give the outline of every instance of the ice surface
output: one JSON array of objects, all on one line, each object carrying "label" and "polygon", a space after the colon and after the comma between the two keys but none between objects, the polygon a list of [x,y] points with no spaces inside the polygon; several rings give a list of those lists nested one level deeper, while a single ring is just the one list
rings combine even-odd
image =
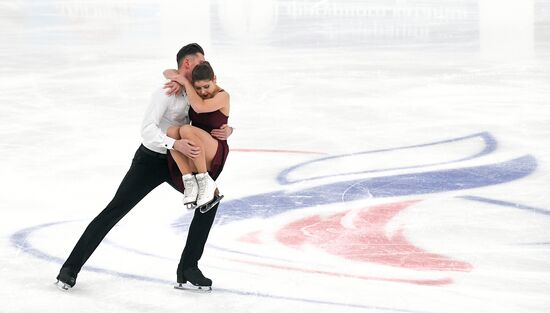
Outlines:
[{"label": "ice surface", "polygon": [[[284,1],[280,0],[194,1],[142,0],[134,1],[20,0],[0,3],[0,158],[2,219],[0,311],[5,312],[325,312],[548,312],[550,287],[550,167],[550,2],[541,0]],[[176,50],[188,42],[200,42],[217,74],[219,84],[231,94],[230,122],[236,129],[229,142],[232,150],[218,184],[225,195],[199,267],[214,280],[214,292],[203,294],[176,291],[172,287],[190,216],[180,204],[180,195],[167,185],[156,189],[113,229],[83,269],[73,290],[64,294],[53,285],[58,270],[87,224],[110,201],[140,142],[139,126],[152,91],[163,84],[162,69],[175,67]]]}]

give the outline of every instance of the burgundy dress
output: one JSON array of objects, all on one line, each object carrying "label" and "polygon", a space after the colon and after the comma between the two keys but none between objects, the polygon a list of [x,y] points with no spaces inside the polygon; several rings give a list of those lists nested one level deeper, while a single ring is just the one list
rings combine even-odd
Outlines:
[{"label": "burgundy dress", "polygon": [[[204,113],[196,113],[191,106],[189,109],[189,116],[193,126],[200,128],[209,133],[214,129],[220,128],[223,124],[227,124],[228,120],[228,116],[224,115],[220,110]],[[226,140],[219,140],[215,138],[218,142],[218,147],[211,164],[211,169],[208,171],[210,176],[215,180],[221,174],[227,157],[229,152],[229,148]],[[176,164],[170,153],[167,153],[168,165],[172,179],[177,189],[181,192],[184,190],[182,178],[182,174]]]}]

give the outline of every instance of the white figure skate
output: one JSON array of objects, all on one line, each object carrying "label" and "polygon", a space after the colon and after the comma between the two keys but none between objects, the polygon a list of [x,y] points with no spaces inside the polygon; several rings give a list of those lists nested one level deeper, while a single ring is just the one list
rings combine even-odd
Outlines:
[{"label": "white figure skate", "polygon": [[197,181],[194,175],[190,174],[186,174],[182,176],[184,187],[183,205],[188,209],[192,210],[196,208],[196,204],[199,188]]}]

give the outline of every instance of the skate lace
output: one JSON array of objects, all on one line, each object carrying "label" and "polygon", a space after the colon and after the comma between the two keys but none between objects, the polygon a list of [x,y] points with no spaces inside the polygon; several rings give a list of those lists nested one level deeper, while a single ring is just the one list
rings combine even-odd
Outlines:
[{"label": "skate lace", "polygon": [[191,189],[193,188],[195,184],[194,185],[193,179],[187,179],[185,180],[184,181],[184,185],[185,189]]},{"label": "skate lace", "polygon": [[205,193],[207,185],[207,183],[205,177],[200,177],[202,178],[197,179],[199,190],[199,194],[201,194]]}]

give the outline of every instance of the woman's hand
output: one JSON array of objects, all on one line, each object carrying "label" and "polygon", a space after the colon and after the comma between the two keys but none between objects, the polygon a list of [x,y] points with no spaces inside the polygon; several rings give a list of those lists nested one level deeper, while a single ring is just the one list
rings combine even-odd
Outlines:
[{"label": "woman's hand", "polygon": [[184,76],[174,69],[168,69],[162,72],[165,78],[170,80],[170,82],[165,83],[164,88],[165,89],[167,89],[166,94],[166,95],[171,96],[179,93],[186,87],[184,87],[187,80]]},{"label": "woman's hand", "polygon": [[172,69],[168,69],[163,72],[164,77],[170,80],[178,82],[181,85],[185,86],[185,83],[188,83],[188,81],[183,74],[181,74],[176,70]]},{"label": "woman's hand", "polygon": [[164,89],[166,89],[166,95],[171,96],[180,93],[183,88],[184,87],[177,82],[175,81],[170,81],[166,83],[165,82]]}]

